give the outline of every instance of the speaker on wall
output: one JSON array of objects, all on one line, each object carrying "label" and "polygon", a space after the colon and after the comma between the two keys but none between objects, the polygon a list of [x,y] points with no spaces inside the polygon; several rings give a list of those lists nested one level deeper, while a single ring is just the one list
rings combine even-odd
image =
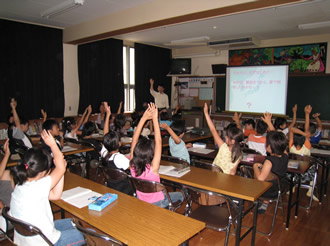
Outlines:
[{"label": "speaker on wall", "polygon": [[212,64],[212,73],[215,74],[225,74],[226,72],[226,70],[227,64]]}]

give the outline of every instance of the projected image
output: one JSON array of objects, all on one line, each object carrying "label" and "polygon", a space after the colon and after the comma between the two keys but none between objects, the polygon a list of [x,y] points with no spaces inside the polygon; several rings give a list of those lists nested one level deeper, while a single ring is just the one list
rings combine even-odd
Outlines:
[{"label": "projected image", "polygon": [[231,67],[227,68],[226,97],[226,111],[243,112],[263,113],[267,111],[276,114],[285,114],[287,90],[288,72],[288,66],[251,66],[247,67]]}]

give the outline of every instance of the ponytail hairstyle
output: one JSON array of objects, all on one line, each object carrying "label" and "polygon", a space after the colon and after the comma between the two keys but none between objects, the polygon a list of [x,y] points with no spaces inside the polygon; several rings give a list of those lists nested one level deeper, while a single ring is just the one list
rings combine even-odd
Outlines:
[{"label": "ponytail hairstyle", "polygon": [[241,143],[244,139],[244,135],[241,129],[240,129],[236,127],[231,127],[226,129],[226,136],[228,137],[229,141],[234,140],[234,143],[232,149],[232,162],[236,162],[242,155],[241,147]]},{"label": "ponytail hairstyle", "polygon": [[130,166],[134,168],[134,170],[136,173],[136,177],[139,177],[145,170],[147,165],[151,163],[153,159],[154,153],[154,144],[151,140],[144,137],[140,137],[140,138],[136,145],[134,149],[133,156],[133,157],[130,162]]},{"label": "ponytail hairstyle", "polygon": [[13,177],[15,184],[21,185],[25,182],[26,182],[28,178],[33,178],[37,176],[40,172],[46,171],[46,173],[50,170],[52,162],[51,156],[47,154],[44,150],[35,148],[31,148],[25,153],[21,164],[12,168],[10,172]]}]

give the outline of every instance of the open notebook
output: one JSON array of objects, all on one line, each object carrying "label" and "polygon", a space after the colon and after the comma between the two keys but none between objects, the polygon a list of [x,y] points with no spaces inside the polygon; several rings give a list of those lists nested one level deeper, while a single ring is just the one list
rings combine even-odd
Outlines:
[{"label": "open notebook", "polygon": [[168,166],[160,165],[159,172],[159,174],[170,176],[177,177],[181,177],[187,173],[190,172],[190,166],[182,168],[177,168],[173,166]]},{"label": "open notebook", "polygon": [[95,197],[99,197],[102,195],[101,194],[85,188],[79,186],[65,191],[62,194],[61,199],[70,204],[79,208],[85,207],[86,206],[93,202]]}]

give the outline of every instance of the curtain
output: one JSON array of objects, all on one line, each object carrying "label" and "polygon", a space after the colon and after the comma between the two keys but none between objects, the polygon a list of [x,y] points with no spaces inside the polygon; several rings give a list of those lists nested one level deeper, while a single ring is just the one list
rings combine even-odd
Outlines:
[{"label": "curtain", "polygon": [[27,119],[35,119],[41,117],[40,109],[42,108],[48,113],[48,117],[61,117],[64,113],[64,95],[63,72],[63,53],[62,30],[58,29],[16,22],[4,20],[0,20],[0,27],[2,34],[0,41],[0,63],[1,67],[0,72],[0,121],[6,121],[11,110],[9,104],[10,98],[14,97],[17,101],[17,110],[20,117]]},{"label": "curtain", "polygon": [[79,113],[83,113],[86,107],[91,104],[93,108],[93,112],[98,112],[100,103],[104,101],[107,101],[111,107],[112,112],[116,112],[119,105],[120,101],[124,101],[123,67],[123,40],[107,39],[85,44],[78,46],[78,67],[80,90]]},{"label": "curtain", "polygon": [[149,91],[150,87],[149,79],[152,78],[155,80],[154,89],[156,90],[159,83],[163,84],[165,88],[165,92],[168,96],[170,104],[171,96],[171,77],[166,76],[170,70],[171,54],[171,50],[169,49],[135,43],[135,90],[136,106],[136,110],[142,110],[142,106],[144,102],[153,102],[154,100]]}]

